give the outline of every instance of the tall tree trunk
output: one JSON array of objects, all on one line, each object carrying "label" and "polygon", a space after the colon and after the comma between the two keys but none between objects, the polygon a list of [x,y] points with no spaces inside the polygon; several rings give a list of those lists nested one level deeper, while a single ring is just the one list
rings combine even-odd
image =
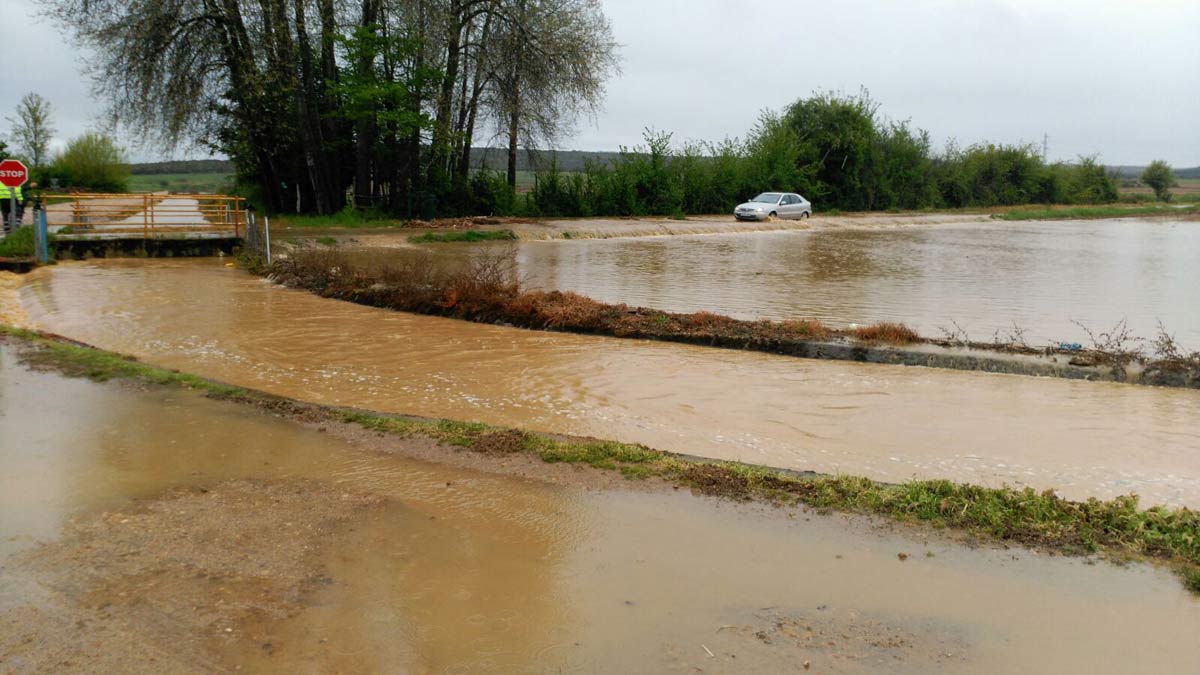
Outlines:
[{"label": "tall tree trunk", "polygon": [[[462,188],[465,184],[465,175],[458,173],[458,163],[450,160],[460,155],[464,143],[463,130],[465,125],[467,110],[467,100],[468,78],[465,76],[460,79],[458,97],[458,107],[454,121],[451,147],[447,156],[451,178],[451,183],[457,188]],[[463,62],[469,62],[470,53],[469,48],[464,50]],[[466,43],[470,42],[471,31],[469,26],[466,33]]]},{"label": "tall tree trunk", "polygon": [[229,73],[235,118],[245,133],[248,146],[253,149],[252,155],[267,209],[276,212],[283,211],[283,199],[280,174],[267,149],[267,142],[258,129],[262,121],[258,119],[251,101],[255,98],[255,89],[252,83],[258,80],[257,71],[244,21],[237,0],[222,0],[219,10],[214,4],[208,7],[221,15],[220,29],[221,48]]},{"label": "tall tree trunk", "polygon": [[[508,55],[512,62],[507,65],[510,76],[506,82],[507,90],[504,94],[508,104],[509,126],[507,178],[510,189],[515,191],[516,185],[517,157],[522,107],[521,87],[523,83],[521,75],[522,60],[525,56],[523,41],[517,41],[515,53]],[[524,28],[527,17],[525,0],[516,0],[517,21]]]},{"label": "tall tree trunk", "polygon": [[510,114],[508,136],[507,178],[510,189],[515,190],[516,186],[517,160],[519,133],[520,109],[519,97],[514,94]]},{"label": "tall tree trunk", "polygon": [[344,163],[342,152],[347,150],[343,136],[343,126],[336,117],[336,102],[331,93],[337,85],[339,77],[335,51],[337,34],[334,0],[319,0],[318,5],[321,21],[321,74],[318,92],[319,107],[318,112],[322,141],[321,152],[327,172],[329,207],[332,213],[342,209],[345,201]]},{"label": "tall tree trunk", "polygon": [[[374,205],[374,197],[377,192],[372,174],[376,140],[376,118],[372,115],[363,117],[356,123],[355,144],[354,206],[358,208],[366,208]],[[374,36],[378,30],[378,13],[377,0],[363,0],[360,25]],[[373,57],[365,52],[357,66],[362,73],[370,73],[373,79],[375,65]]]},{"label": "tall tree trunk", "polygon": [[473,140],[477,117],[479,102],[487,76],[486,72],[487,52],[483,45],[487,43],[490,33],[490,27],[493,14],[489,11],[485,18],[479,41],[480,45],[477,50],[472,90],[469,103],[467,105],[467,118],[462,133],[464,140],[458,160],[457,174],[465,180],[469,174]]},{"label": "tall tree trunk", "polygon": [[[422,194],[425,187],[422,177],[420,156],[421,148],[421,133],[419,128],[413,128],[400,151],[395,154],[397,184],[404,183],[402,191],[397,189],[392,209],[399,210],[403,205],[408,216],[413,216],[413,208],[408,208],[410,200]],[[418,48],[413,64],[413,72],[419,74],[425,68],[425,56],[423,48],[426,38],[426,26],[427,16],[425,0],[417,0],[417,18],[416,31]],[[409,111],[415,115],[420,115],[424,102],[424,83],[419,81],[419,85],[411,98]],[[419,204],[412,207],[419,209]]]},{"label": "tall tree trunk", "polygon": [[330,189],[330,175],[318,109],[319,99],[314,95],[316,87],[313,59],[306,26],[304,0],[295,0],[295,19],[297,39],[299,50],[299,76],[300,84],[296,95],[298,120],[302,138],[302,148],[314,196],[315,208],[319,214],[326,215],[333,213]]},{"label": "tall tree trunk", "polygon": [[463,27],[462,20],[462,4],[460,0],[451,0],[448,24],[446,55],[446,64],[437,101],[434,129],[431,145],[430,183],[436,188],[444,187],[448,165],[451,122],[452,100],[460,63]]}]

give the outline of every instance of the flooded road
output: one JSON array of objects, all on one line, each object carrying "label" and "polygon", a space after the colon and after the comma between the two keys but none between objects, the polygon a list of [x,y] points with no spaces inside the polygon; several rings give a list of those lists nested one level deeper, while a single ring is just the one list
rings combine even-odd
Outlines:
[{"label": "flooded road", "polygon": [[19,289],[23,283],[22,276],[12,272],[0,271],[0,323],[11,326],[24,327],[25,316],[20,304]]},{"label": "flooded road", "polygon": [[[424,463],[374,451],[252,410],[176,390],[142,390],[30,372],[17,365],[12,348],[0,348],[0,543],[0,671],[37,672],[29,644],[63,637],[42,647],[73,658],[43,672],[105,671],[95,651],[167,645],[167,654],[215,655],[217,668],[260,673],[330,672],[429,673],[771,672],[796,671],[860,673],[1195,672],[1200,668],[1200,604],[1167,571],[1141,566],[1123,568],[1014,550],[985,551],[878,529],[865,521],[722,503],[681,493],[590,491]],[[241,610],[261,603],[274,578],[255,556],[277,550],[279,565],[296,558],[297,537],[282,528],[329,501],[365,494],[375,505],[345,514],[332,544],[314,549],[321,583],[291,601],[295,610],[274,616]],[[207,566],[215,552],[201,547],[193,559],[173,554],[220,522],[220,530],[243,528],[237,480],[269,481],[252,490],[270,495],[249,519],[280,526],[260,533],[267,543],[240,543],[240,568]],[[208,525],[181,533],[163,525],[202,504]],[[136,534],[146,547],[97,559],[90,551]],[[81,540],[79,530],[58,542],[64,523],[88,521],[98,510],[99,529]],[[136,663],[143,672],[209,672],[168,658],[159,666]],[[28,573],[56,600],[27,609]],[[58,602],[74,603],[87,620],[55,625]],[[214,633],[184,631],[195,612]],[[43,583],[57,575],[79,568],[71,583]],[[126,575],[135,563],[150,570],[150,577]],[[5,640],[43,629],[27,642]],[[206,596],[175,592],[211,588]]]},{"label": "flooded road", "polygon": [[[1125,318],[1136,336],[1154,337],[1160,319],[1184,346],[1200,348],[1200,222],[1094,220],[1086,221],[962,223],[920,227],[769,232],[746,234],[522,242],[517,245],[486,245],[493,250],[511,246],[521,274],[530,287],[573,291],[607,302],[653,307],[670,311],[709,311],[745,319],[816,318],[835,326],[891,321],[905,322],[926,336],[939,337],[956,322],[973,340],[990,341],[996,332],[1011,334],[1014,322],[1026,331],[1025,337],[1033,346],[1069,341],[1091,344],[1076,320],[1098,334]],[[434,247],[444,256],[469,247]],[[364,244],[383,243],[382,237],[364,239]]]},{"label": "flooded road", "polygon": [[1138,492],[1145,502],[1200,507],[1200,392],[891,366],[814,361],[681,345],[527,331],[378,310],[278,287],[212,260],[74,262],[32,273],[18,293],[32,325],[159,364],[304,400],[641,442],[660,449],[828,473],[849,473],[894,482],[916,477],[943,478],[986,485],[1028,485],[1078,499]]}]

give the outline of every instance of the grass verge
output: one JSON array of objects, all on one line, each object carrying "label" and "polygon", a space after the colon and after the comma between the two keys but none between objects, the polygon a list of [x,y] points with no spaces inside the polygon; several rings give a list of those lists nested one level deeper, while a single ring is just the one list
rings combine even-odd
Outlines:
[{"label": "grass verge", "polygon": [[1190,215],[1200,211],[1200,206],[1181,208],[1174,206],[1160,204],[1145,206],[1103,205],[1097,206],[1079,206],[1059,208],[1016,209],[994,216],[999,219],[1009,221],[1119,218],[1124,217],[1170,215]]},{"label": "grass verge", "polygon": [[529,453],[548,463],[575,463],[620,473],[630,479],[658,479],[705,494],[742,501],[750,500],[885,517],[902,522],[921,523],[997,542],[1009,542],[1067,554],[1086,555],[1097,554],[1118,560],[1133,558],[1161,561],[1176,570],[1186,588],[1200,595],[1200,513],[1186,508],[1139,508],[1136,495],[1107,500],[1074,501],[1031,489],[991,488],[930,479],[890,485],[855,476],[798,475],[780,470],[721,461],[706,461],[654,450],[643,445],[600,440],[555,437],[472,422],[427,419],[327,407],[290,400],[144,364],[133,359],[40,333],[0,325],[0,333],[22,344],[22,360],[32,367],[95,380],[127,379],[150,384],[194,388],[213,397],[247,403],[295,418],[339,421],[398,437],[428,437],[449,446],[487,454]]},{"label": "grass verge", "polygon": [[18,228],[7,236],[0,237],[0,257],[19,258],[26,258],[33,257],[35,250],[33,227],[23,226]]},{"label": "grass verge", "polygon": [[413,235],[408,238],[408,242],[417,244],[432,243],[470,242],[505,240],[514,240],[518,239],[517,235],[510,230],[467,230],[463,231],[429,232],[417,235]]},{"label": "grass verge", "polygon": [[107,381],[113,379],[132,379],[151,384],[182,386],[224,396],[239,393],[242,389],[196,376],[144,364],[132,358],[101,350],[37,332],[0,324],[0,335],[14,338],[37,348],[26,350],[22,353],[22,360],[28,365],[36,369],[51,369],[72,377],[83,377],[97,381]]}]

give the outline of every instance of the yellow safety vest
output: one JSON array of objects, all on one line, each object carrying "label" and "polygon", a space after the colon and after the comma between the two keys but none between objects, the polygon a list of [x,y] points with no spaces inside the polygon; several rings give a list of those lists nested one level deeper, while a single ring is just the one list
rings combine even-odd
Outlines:
[{"label": "yellow safety vest", "polygon": [[0,184],[0,199],[4,199],[6,200],[15,197],[16,201],[20,202],[23,200],[22,189],[20,186],[13,188]]}]

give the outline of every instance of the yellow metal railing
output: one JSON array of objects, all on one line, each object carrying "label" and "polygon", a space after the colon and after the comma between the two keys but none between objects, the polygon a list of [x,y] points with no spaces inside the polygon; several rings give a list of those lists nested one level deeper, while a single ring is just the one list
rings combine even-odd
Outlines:
[{"label": "yellow metal railing", "polygon": [[68,227],[73,231],[99,231],[136,234],[139,230],[144,236],[172,232],[232,230],[234,237],[240,237],[246,226],[245,198],[218,194],[198,194],[176,195],[163,193],[143,194],[81,194],[51,194],[43,195],[49,225],[56,228]]}]

